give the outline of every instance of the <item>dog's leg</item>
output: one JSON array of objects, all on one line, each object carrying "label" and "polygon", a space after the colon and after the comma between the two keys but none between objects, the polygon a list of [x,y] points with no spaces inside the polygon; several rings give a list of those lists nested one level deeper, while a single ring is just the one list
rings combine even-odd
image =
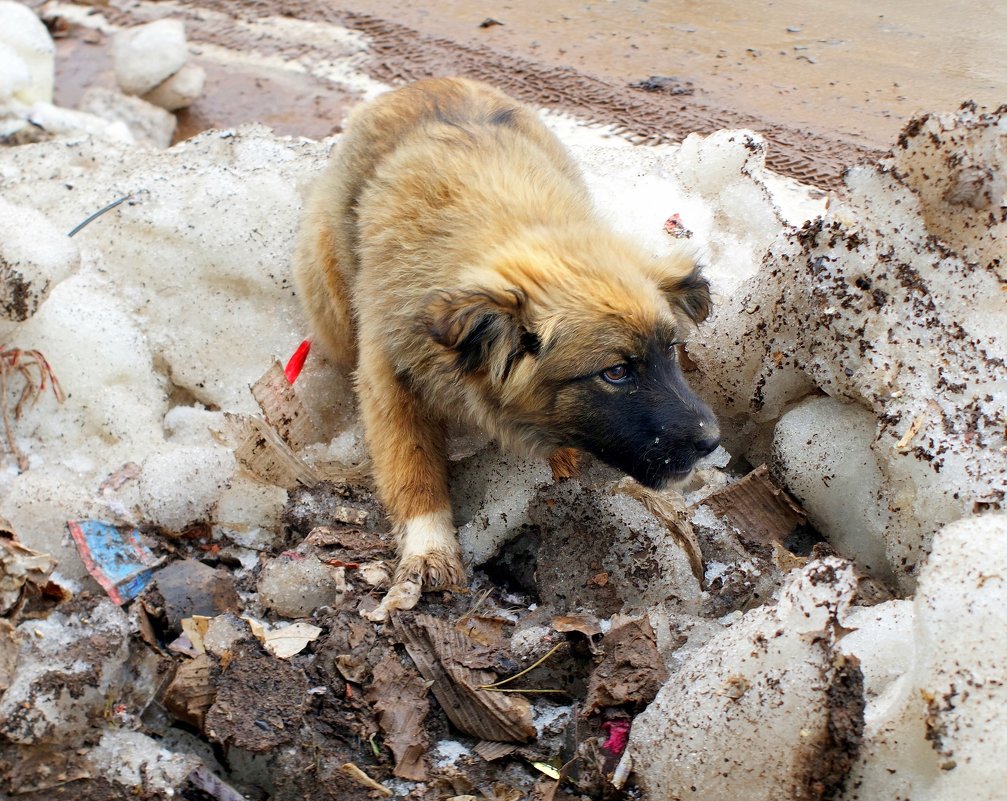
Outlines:
[{"label": "dog's leg", "polygon": [[562,479],[575,478],[580,475],[580,454],[576,449],[570,448],[559,448],[550,455],[548,461],[551,468],[554,482]]},{"label": "dog's leg", "polygon": [[430,418],[378,349],[360,349],[369,356],[361,361],[357,377],[362,416],[379,496],[385,505],[396,530],[400,562],[394,578],[397,585],[410,581],[425,589],[466,585],[465,574],[451,512],[447,480],[445,433],[443,424]]}]

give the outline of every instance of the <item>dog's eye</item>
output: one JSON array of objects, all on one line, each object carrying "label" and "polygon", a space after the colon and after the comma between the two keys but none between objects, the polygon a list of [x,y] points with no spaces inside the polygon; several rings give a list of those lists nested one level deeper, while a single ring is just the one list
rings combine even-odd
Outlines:
[{"label": "dog's eye", "polygon": [[619,364],[606,369],[600,374],[603,379],[609,383],[616,385],[625,384],[630,378],[630,370],[626,364]]}]

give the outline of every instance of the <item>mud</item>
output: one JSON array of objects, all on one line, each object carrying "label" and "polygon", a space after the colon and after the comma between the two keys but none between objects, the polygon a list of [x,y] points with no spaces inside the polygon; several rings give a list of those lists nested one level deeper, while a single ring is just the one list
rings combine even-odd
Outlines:
[{"label": "mud", "polygon": [[[840,173],[846,166],[880,156],[881,150],[848,137],[793,127],[712,102],[700,92],[690,94],[634,88],[624,81],[592,76],[573,68],[538,61],[474,42],[463,42],[419,30],[382,17],[347,11],[316,0],[285,0],[279,3],[206,0],[165,9],[142,4],[122,9],[107,7],[102,12],[113,25],[127,26],[167,15],[183,18],[191,45],[226,48],[231,52],[277,57],[288,63],[310,64],[353,53],[351,44],[269,36],[254,25],[256,21],[277,17],[342,26],[365,36],[366,52],[359,54],[359,68],[374,79],[395,85],[431,76],[453,74],[489,81],[516,97],[544,107],[571,113],[584,120],[612,126],[631,142],[652,144],[676,142],[693,132],[708,133],[721,128],[750,128],[761,132],[770,143],[766,164],[778,172],[826,188],[840,188]],[[223,73],[212,69],[205,94],[180,121],[183,136],[193,133],[203,125],[234,125],[248,120],[253,107],[259,120],[273,125],[279,133],[318,137],[337,131],[344,110],[358,99],[345,86],[298,71],[261,76],[262,65],[235,60]],[[93,45],[78,45],[78,50],[61,41],[62,72],[72,72],[82,60],[92,58]],[[72,90],[62,90],[57,102],[73,102]],[[196,63],[209,67],[197,54]]]}]

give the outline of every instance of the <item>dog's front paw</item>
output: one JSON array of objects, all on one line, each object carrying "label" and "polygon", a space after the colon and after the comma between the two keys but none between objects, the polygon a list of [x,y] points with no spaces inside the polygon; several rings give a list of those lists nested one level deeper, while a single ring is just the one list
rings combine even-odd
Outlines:
[{"label": "dog's front paw", "polygon": [[439,549],[421,553],[404,554],[395,573],[394,583],[414,582],[424,590],[432,590],[467,586],[466,576],[459,549],[457,547],[450,549]]}]

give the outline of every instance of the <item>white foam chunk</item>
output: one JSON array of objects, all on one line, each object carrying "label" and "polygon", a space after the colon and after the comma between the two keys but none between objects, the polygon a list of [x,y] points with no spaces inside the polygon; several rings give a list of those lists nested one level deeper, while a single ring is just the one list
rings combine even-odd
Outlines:
[{"label": "white foam chunk", "polygon": [[[5,100],[4,92],[8,89],[13,97],[23,103],[29,104],[40,101],[51,102],[53,98],[55,67],[55,49],[53,41],[45,25],[31,9],[20,3],[9,0],[0,0],[0,103]],[[28,81],[23,79],[26,70]]]},{"label": "white foam chunk", "polygon": [[112,53],[117,81],[124,92],[136,95],[145,94],[179,71],[187,61],[189,56],[183,22],[176,19],[163,19],[119,31],[113,39]]}]

